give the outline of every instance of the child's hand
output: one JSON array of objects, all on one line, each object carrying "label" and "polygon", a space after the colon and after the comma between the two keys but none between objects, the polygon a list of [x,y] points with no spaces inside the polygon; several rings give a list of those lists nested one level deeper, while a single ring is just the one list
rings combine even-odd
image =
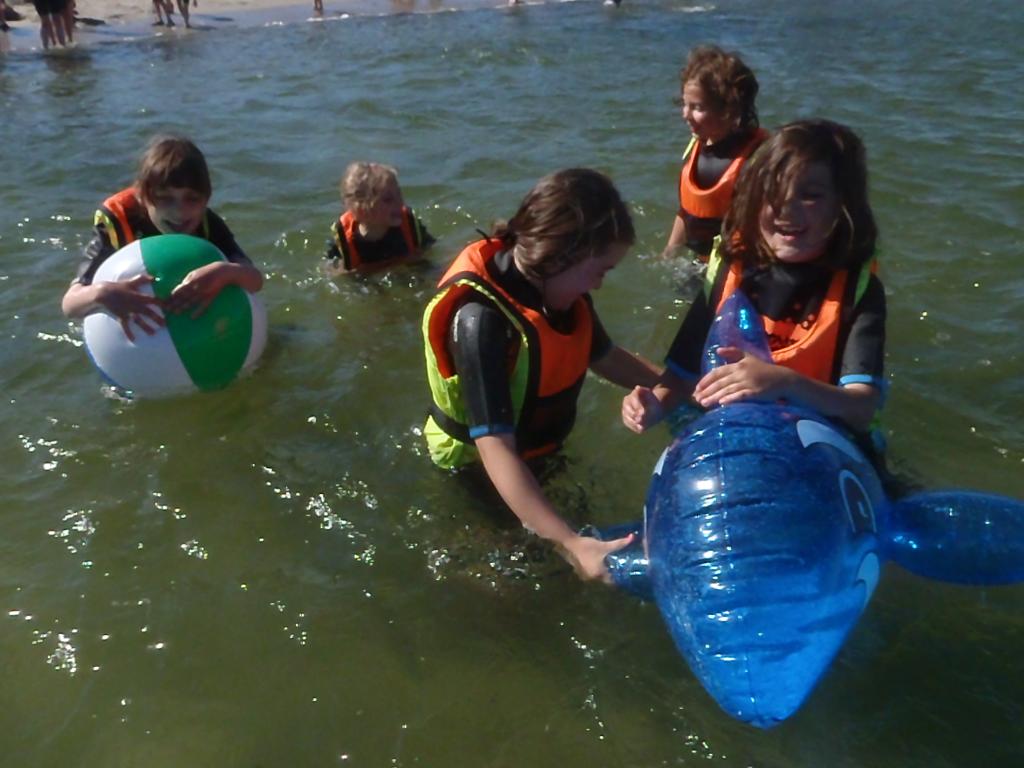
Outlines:
[{"label": "child's hand", "polygon": [[181,313],[191,310],[191,318],[200,317],[224,287],[230,282],[229,277],[233,265],[227,262],[213,262],[188,273],[179,285],[173,289],[170,296],[165,302],[165,310],[175,313]]},{"label": "child's hand", "polygon": [[746,399],[775,400],[785,396],[796,373],[786,367],[766,362],[735,347],[720,347],[717,354],[728,363],[710,372],[699,381],[694,392],[694,398],[702,407],[709,408],[715,405],[723,405]]},{"label": "child's hand", "polygon": [[660,421],[664,415],[664,409],[661,402],[651,389],[643,386],[636,386],[630,393],[623,398],[621,412],[623,424],[629,429],[639,434]]},{"label": "child's hand", "polygon": [[157,309],[160,303],[155,296],[141,292],[139,288],[154,281],[149,275],[144,274],[125,281],[99,283],[95,300],[119,320],[126,337],[134,343],[135,338],[130,325],[134,323],[148,335],[153,335],[166,323]]},{"label": "child's hand", "polygon": [[608,584],[613,583],[604,561],[606,556],[627,546],[633,541],[634,535],[630,534],[623,538],[609,541],[602,541],[598,539],[586,536],[576,536],[563,544],[560,549],[562,555],[572,566],[579,577],[585,581],[598,579]]}]

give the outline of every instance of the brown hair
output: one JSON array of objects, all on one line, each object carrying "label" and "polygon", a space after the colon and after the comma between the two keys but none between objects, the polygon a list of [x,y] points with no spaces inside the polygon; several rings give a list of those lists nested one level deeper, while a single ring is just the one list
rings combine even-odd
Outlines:
[{"label": "brown hair", "polygon": [[346,169],[340,184],[342,200],[348,208],[359,208],[366,210],[374,205],[388,186],[393,183],[397,185],[397,171],[394,167],[377,163],[360,161],[351,163]]},{"label": "brown hair", "polygon": [[761,235],[760,215],[766,205],[780,211],[798,174],[813,163],[823,163],[829,167],[840,202],[840,214],[823,259],[836,268],[848,268],[863,265],[873,257],[878,230],[868,200],[866,154],[862,142],[850,128],[827,120],[805,120],[785,125],[763,144],[744,166],[737,181],[731,206],[723,222],[722,240],[725,256],[753,263],[768,263],[775,257]]},{"label": "brown hair", "polygon": [[213,192],[208,168],[203,154],[193,142],[181,136],[165,135],[157,135],[150,141],[140,160],[136,182],[136,187],[142,200],[152,200],[158,190],[170,187],[186,188],[195,191],[208,200]]},{"label": "brown hair", "polygon": [[[690,51],[686,64],[680,72],[680,93],[690,81],[697,83],[701,88],[710,108],[721,113],[733,124],[734,131],[745,132],[755,129],[759,124],[755,102],[759,89],[759,84],[754,74],[737,54],[724,51],[716,46],[697,46]],[[681,104],[681,98],[676,102]]]},{"label": "brown hair", "polygon": [[635,233],[629,212],[611,180],[600,172],[583,168],[559,170],[542,178],[524,198],[516,214],[508,222],[495,225],[492,236],[516,248],[516,261],[530,276],[542,279],[554,276],[598,253],[611,244],[633,245]]}]

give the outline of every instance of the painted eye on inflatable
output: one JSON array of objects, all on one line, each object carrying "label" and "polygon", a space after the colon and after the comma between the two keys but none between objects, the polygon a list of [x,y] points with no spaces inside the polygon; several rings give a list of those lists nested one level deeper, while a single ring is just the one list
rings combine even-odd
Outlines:
[{"label": "painted eye on inflatable", "polygon": [[[232,284],[221,291],[203,314],[194,319],[189,313],[162,315],[167,325],[151,335],[138,331],[134,342],[127,338],[118,319],[102,311],[87,315],[83,324],[85,344],[91,358],[104,377],[118,388],[138,397],[155,398],[222,388],[255,365],[266,344],[267,332],[266,313],[261,300]],[[101,264],[94,277],[94,282],[125,281],[146,273],[155,279],[139,289],[165,300],[188,273],[207,264],[224,260],[223,254],[209,241],[187,235],[173,234],[149,237],[134,241],[112,255]]]}]

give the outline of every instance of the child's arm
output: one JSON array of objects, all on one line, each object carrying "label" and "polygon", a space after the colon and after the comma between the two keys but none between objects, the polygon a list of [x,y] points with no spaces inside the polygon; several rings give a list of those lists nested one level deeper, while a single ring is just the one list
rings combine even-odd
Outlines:
[{"label": "child's arm", "polygon": [[621,412],[623,424],[632,431],[640,434],[658,423],[668,414],[690,397],[693,392],[693,382],[680,377],[667,367],[658,381],[653,387],[637,386],[623,399]]},{"label": "child's arm", "polygon": [[227,261],[211,263],[190,272],[184,277],[181,283],[174,288],[165,303],[165,310],[175,313],[190,311],[193,318],[203,314],[214,299],[227,285],[237,285],[251,293],[257,293],[263,286],[263,276],[236,242],[233,234],[221,217],[211,210],[206,210],[209,224],[209,239],[224,255]]},{"label": "child's arm", "polygon": [[133,324],[147,334],[152,335],[165,324],[162,315],[158,310],[160,303],[151,293],[144,293],[139,288],[153,280],[144,274],[130,280],[93,283],[93,276],[100,265],[116,251],[103,224],[96,224],[94,235],[86,247],[75,279],[62,297],[62,310],[68,318],[81,318],[98,311],[108,312],[119,320],[127,339],[134,341]]},{"label": "child's arm", "polygon": [[717,352],[728,364],[711,371],[699,381],[694,392],[694,399],[704,407],[750,399],[774,400],[783,399],[809,407],[826,416],[840,419],[855,430],[866,431],[881,401],[881,393],[878,388],[869,384],[858,383],[838,386],[814,380],[786,367],[765,362],[734,347],[722,347]]},{"label": "child's arm", "polygon": [[598,360],[591,363],[590,367],[593,372],[610,382],[626,388],[631,388],[637,386],[652,387],[658,382],[662,369],[644,358],[628,351],[617,345],[613,345],[609,351]]},{"label": "child's arm", "polygon": [[62,310],[68,318],[81,318],[98,311],[107,311],[118,319],[127,338],[131,341],[135,340],[132,328],[133,323],[149,336],[166,324],[157,309],[160,303],[153,295],[142,293],[139,288],[153,279],[147,275],[140,275],[128,281],[83,284],[77,281],[71,284],[62,299]]},{"label": "child's arm", "polygon": [[189,272],[178,286],[173,289],[165,304],[165,309],[170,312],[179,313],[191,310],[191,317],[197,317],[204,313],[209,305],[227,285],[237,285],[251,293],[257,293],[263,286],[263,275],[252,263],[214,262]]},{"label": "child's arm", "polygon": [[605,556],[626,546],[632,541],[632,535],[620,539],[604,542],[588,537],[579,536],[567,525],[544,495],[536,478],[516,451],[514,435],[508,434],[482,436],[475,442],[486,472],[504,501],[527,529],[555,543],[560,552],[583,580],[598,579],[611,582],[604,561]]},{"label": "child's arm", "polygon": [[686,230],[685,223],[681,214],[677,213],[673,225],[672,229],[665,247],[662,253],[663,258],[673,257],[686,242]]}]

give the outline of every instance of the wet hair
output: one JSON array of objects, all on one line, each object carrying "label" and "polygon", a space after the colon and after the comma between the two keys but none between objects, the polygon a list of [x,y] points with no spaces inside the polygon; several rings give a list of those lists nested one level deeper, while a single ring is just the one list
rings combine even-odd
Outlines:
[{"label": "wet hair", "polygon": [[398,183],[397,170],[393,167],[378,163],[359,161],[350,164],[346,169],[340,183],[341,196],[344,203],[350,209],[354,208],[366,210],[372,207],[380,198],[384,191],[389,185]]},{"label": "wet hair", "polygon": [[633,245],[635,233],[629,212],[611,180],[600,172],[583,168],[572,168],[555,172],[540,179],[523,200],[516,214],[508,222],[498,222],[491,236],[502,240],[510,247],[515,247],[515,259],[520,268],[530,276],[540,279],[552,277],[589,258],[597,255],[611,244]]},{"label": "wet hair", "polygon": [[760,218],[765,205],[780,211],[797,176],[813,163],[823,163],[828,167],[839,198],[840,214],[822,260],[836,268],[850,268],[863,265],[873,257],[877,235],[877,228],[868,199],[866,155],[863,143],[851,129],[831,121],[818,119],[793,122],[782,127],[758,149],[752,158],[745,163],[736,184],[732,203],[723,223],[722,240],[725,256],[751,263],[765,264],[774,260],[774,255],[761,235]]},{"label": "wet hair", "polygon": [[200,194],[207,200],[211,197],[212,189],[209,172],[205,158],[202,153],[192,141],[184,137],[171,135],[157,135],[150,141],[140,160],[136,181],[136,187],[142,200],[153,200],[158,190],[172,187],[190,189]]},{"label": "wet hair", "polygon": [[[759,89],[759,84],[753,72],[735,53],[727,52],[716,46],[696,46],[689,53],[686,64],[680,72],[680,95],[687,84],[693,82],[699,85],[710,108],[723,114],[732,124],[735,132],[748,132],[758,127],[759,123],[755,102]],[[681,94],[676,103],[682,104]]]}]

